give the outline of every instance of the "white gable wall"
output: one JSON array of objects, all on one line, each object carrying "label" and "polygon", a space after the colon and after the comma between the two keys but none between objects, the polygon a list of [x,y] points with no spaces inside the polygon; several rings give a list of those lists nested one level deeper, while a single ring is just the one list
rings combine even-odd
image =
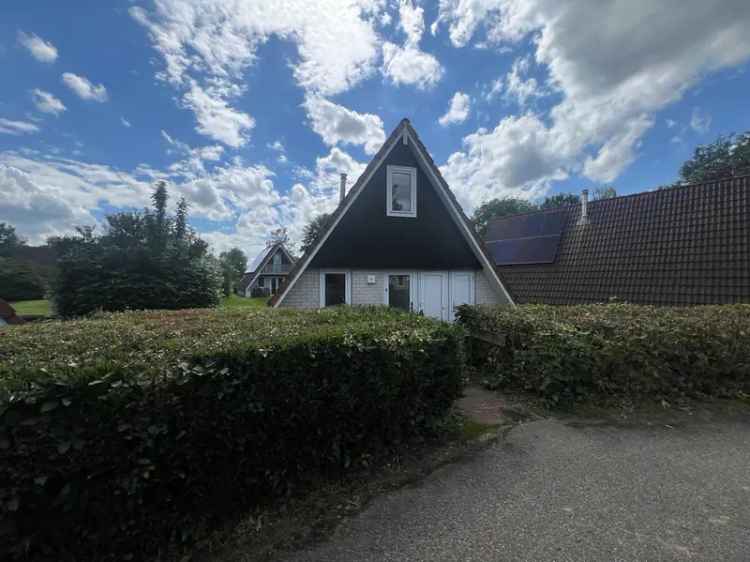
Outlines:
[{"label": "white gable wall", "polygon": [[[386,276],[390,273],[401,273],[400,271],[386,270],[350,270],[352,305],[384,305]],[[312,309],[320,307],[320,269],[308,269],[300,277],[296,284],[291,288],[286,297],[279,306],[285,308],[303,308]],[[508,302],[493,286],[483,270],[476,270],[474,274],[474,296],[476,304],[507,304]],[[368,276],[374,276],[375,282],[368,284]],[[420,283],[415,279],[416,291]],[[419,272],[414,271],[414,275],[418,276]]]}]

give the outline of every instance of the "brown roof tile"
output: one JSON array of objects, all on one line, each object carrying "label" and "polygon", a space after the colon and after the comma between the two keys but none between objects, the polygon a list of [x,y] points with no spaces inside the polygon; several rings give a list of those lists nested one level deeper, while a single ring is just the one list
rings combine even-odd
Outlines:
[{"label": "brown roof tile", "polygon": [[590,202],[588,225],[577,225],[581,207],[577,205],[564,208],[567,217],[555,262],[551,264],[497,266],[496,271],[517,303],[573,304],[603,302],[613,298],[639,304],[674,305],[750,302],[750,176],[721,181],[671,188]]}]

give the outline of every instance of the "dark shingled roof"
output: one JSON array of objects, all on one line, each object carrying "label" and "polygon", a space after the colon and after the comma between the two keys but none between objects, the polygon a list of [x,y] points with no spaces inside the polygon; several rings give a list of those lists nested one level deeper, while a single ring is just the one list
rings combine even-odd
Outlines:
[{"label": "dark shingled roof", "polygon": [[[750,303],[750,176],[707,183],[683,186],[590,202],[588,206],[589,224],[577,225],[581,211],[580,204],[561,209],[565,215],[562,235],[554,264],[497,265],[496,271],[516,303],[574,304],[604,302],[613,298],[636,304],[671,305]],[[503,221],[513,220],[507,217],[495,220],[487,231],[497,233],[504,230]]]}]

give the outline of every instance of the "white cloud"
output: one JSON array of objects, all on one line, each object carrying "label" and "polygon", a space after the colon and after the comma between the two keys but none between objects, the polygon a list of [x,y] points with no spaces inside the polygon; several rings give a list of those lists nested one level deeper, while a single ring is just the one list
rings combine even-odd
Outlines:
[{"label": "white cloud", "polygon": [[123,126],[127,128],[131,128],[132,126],[132,125],[125,117],[121,117],[121,119],[120,119]]},{"label": "white cloud", "polygon": [[86,78],[72,73],[62,73],[62,79],[63,83],[82,99],[94,101],[102,103],[108,101],[108,94],[106,88],[102,84],[96,85],[91,82]]},{"label": "white cloud", "polygon": [[699,107],[695,107],[692,112],[690,123],[690,126],[696,133],[703,134],[707,133],[710,128],[712,120],[711,116],[707,113],[703,112]]},{"label": "white cloud", "polygon": [[530,58],[527,56],[516,59],[513,64],[510,72],[506,75],[505,84],[505,98],[509,100],[513,100],[517,102],[519,106],[524,107],[527,103],[529,99],[546,95],[545,89],[540,88],[535,78],[524,79],[524,75],[528,73],[530,65]]},{"label": "white cloud", "polygon": [[288,158],[286,154],[286,150],[283,144],[280,140],[277,140],[272,143],[268,143],[267,147],[277,153],[277,161],[282,164],[288,163]]},{"label": "white cloud", "polygon": [[504,83],[502,78],[498,78],[482,88],[482,96],[485,101],[489,102],[493,100],[502,93],[504,87]]},{"label": "white cloud", "polygon": [[50,93],[39,89],[33,89],[31,92],[33,102],[39,111],[57,116],[67,108],[65,106],[60,100]]},{"label": "white cloud", "polygon": [[195,113],[197,122],[196,131],[211,138],[234,148],[242,147],[247,141],[247,136],[246,132],[256,126],[253,118],[247,114],[231,108],[221,96],[213,95],[200,87],[197,83],[193,82],[189,90],[184,96],[183,101],[184,105]]},{"label": "white cloud", "polygon": [[[560,101],[539,122],[522,158],[534,154],[533,162],[546,164],[531,167],[532,173],[522,187],[533,188],[550,179],[549,146],[557,147],[560,151],[553,160],[552,170],[568,173],[580,170],[594,179],[614,180],[635,157],[640,140],[654,122],[656,113],[679,99],[707,73],[738,64],[750,58],[750,36],[746,32],[746,22],[750,20],[750,3],[743,0],[672,0],[655,4],[649,0],[592,2],[585,0],[562,2],[555,0],[441,0],[438,30],[444,24],[454,45],[464,46],[483,30],[482,40],[490,45],[516,44],[530,39],[536,63],[545,66],[549,77],[544,87],[560,95]],[[488,196],[497,196],[520,187],[515,182],[507,183],[509,176],[498,169],[497,177],[483,177],[484,184],[475,184],[474,189]],[[448,159],[457,166],[456,177],[461,177],[471,158],[481,158],[477,150],[464,150]],[[501,131],[509,129],[518,118],[505,119],[498,126]],[[532,89],[524,90],[519,83],[516,96]],[[510,159],[503,165],[515,168],[516,164]]]},{"label": "white cloud", "polygon": [[381,118],[376,115],[365,113],[361,114],[318,96],[313,95],[306,98],[303,104],[305,108],[313,130],[320,135],[325,143],[330,147],[339,143],[362,145],[368,154],[374,154],[385,141],[385,135]]},{"label": "white cloud", "polygon": [[21,121],[16,121],[3,118],[0,118],[0,134],[5,134],[18,135],[34,133],[39,131],[39,127],[32,123]]},{"label": "white cloud", "polygon": [[565,166],[569,158],[568,149],[560,138],[552,133],[538,117],[532,114],[504,117],[493,131],[481,129],[463,139],[463,151],[453,153],[440,169],[466,212],[471,213],[476,206],[489,199],[500,196],[511,196],[533,198],[547,191],[551,180],[566,178]]},{"label": "white cloud", "polygon": [[677,124],[678,123],[674,120],[670,119],[666,119],[665,122],[668,128],[674,128]]},{"label": "white cloud", "polygon": [[594,180],[606,183],[614,181],[621,171],[634,161],[636,156],[635,151],[639,147],[641,137],[653,124],[653,120],[644,114],[639,117],[634,118],[624,125],[623,130],[612,136],[600,147],[596,158],[587,157],[584,164],[583,173],[588,177]]},{"label": "white cloud", "polygon": [[308,92],[327,96],[345,91],[373,74],[379,54],[379,42],[374,26],[380,15],[382,1],[374,0],[323,0],[319,2],[304,0],[281,0],[273,2],[228,1],[222,0],[156,0],[153,10],[148,11],[140,7],[130,8],[130,15],[147,29],[154,47],[163,58],[165,67],[156,75],[182,91],[184,105],[195,112],[200,132],[234,147],[242,145],[253,122],[251,116],[232,108],[233,100],[246,92],[245,72],[255,61],[258,47],[273,37],[292,42],[297,46],[297,59],[291,63],[296,82]]},{"label": "white cloud", "polygon": [[400,21],[399,26],[407,36],[407,43],[417,45],[420,41],[424,32],[424,12],[423,8],[415,5],[412,0],[401,0],[399,7],[399,11]]},{"label": "white cloud", "polygon": [[452,99],[448,110],[444,115],[439,118],[439,123],[444,127],[452,124],[464,122],[468,117],[470,111],[471,99],[467,94],[459,91],[455,93]]},{"label": "white cloud", "polygon": [[436,85],[440,80],[443,74],[443,68],[435,57],[416,48],[410,46],[402,47],[386,41],[383,45],[383,73],[397,85],[412,85],[422,89],[428,89]]},{"label": "white cloud", "polygon": [[52,63],[58,58],[58,52],[55,46],[51,43],[45,41],[35,34],[18,31],[18,42],[29,51],[34,58],[41,62]]},{"label": "white cloud", "polygon": [[382,47],[383,61],[382,73],[396,84],[413,85],[421,89],[429,89],[439,82],[444,72],[443,68],[434,56],[420,50],[419,46],[424,30],[424,11],[410,0],[401,0],[399,7],[400,27],[406,35],[406,41],[402,47],[391,42],[384,42]]},{"label": "white cloud", "polygon": [[45,158],[35,153],[21,154],[10,152],[0,153],[0,192],[4,193],[0,201],[0,220],[14,224],[20,233],[33,244],[42,243],[47,237],[71,232],[76,225],[97,225],[97,220],[93,213],[104,203],[116,207],[140,207],[148,203],[150,188],[147,182],[107,166],[91,164],[60,158]]}]

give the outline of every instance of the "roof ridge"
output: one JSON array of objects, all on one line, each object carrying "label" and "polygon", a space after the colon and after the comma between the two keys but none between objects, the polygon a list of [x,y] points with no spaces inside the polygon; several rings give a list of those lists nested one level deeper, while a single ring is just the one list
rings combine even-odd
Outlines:
[{"label": "roof ridge", "polygon": [[[746,179],[750,179],[750,174],[745,174],[738,176],[731,176],[708,181],[678,185],[660,186],[648,190],[606,198],[593,200],[588,201],[588,205],[598,205],[607,202],[631,198],[644,197],[667,191],[673,191],[685,189],[703,187],[719,183],[729,182]],[[491,219],[490,222],[500,221],[510,219],[516,217],[526,216],[571,209],[576,208],[580,206],[580,202],[560,206],[547,209],[542,209],[498,217]]]}]

